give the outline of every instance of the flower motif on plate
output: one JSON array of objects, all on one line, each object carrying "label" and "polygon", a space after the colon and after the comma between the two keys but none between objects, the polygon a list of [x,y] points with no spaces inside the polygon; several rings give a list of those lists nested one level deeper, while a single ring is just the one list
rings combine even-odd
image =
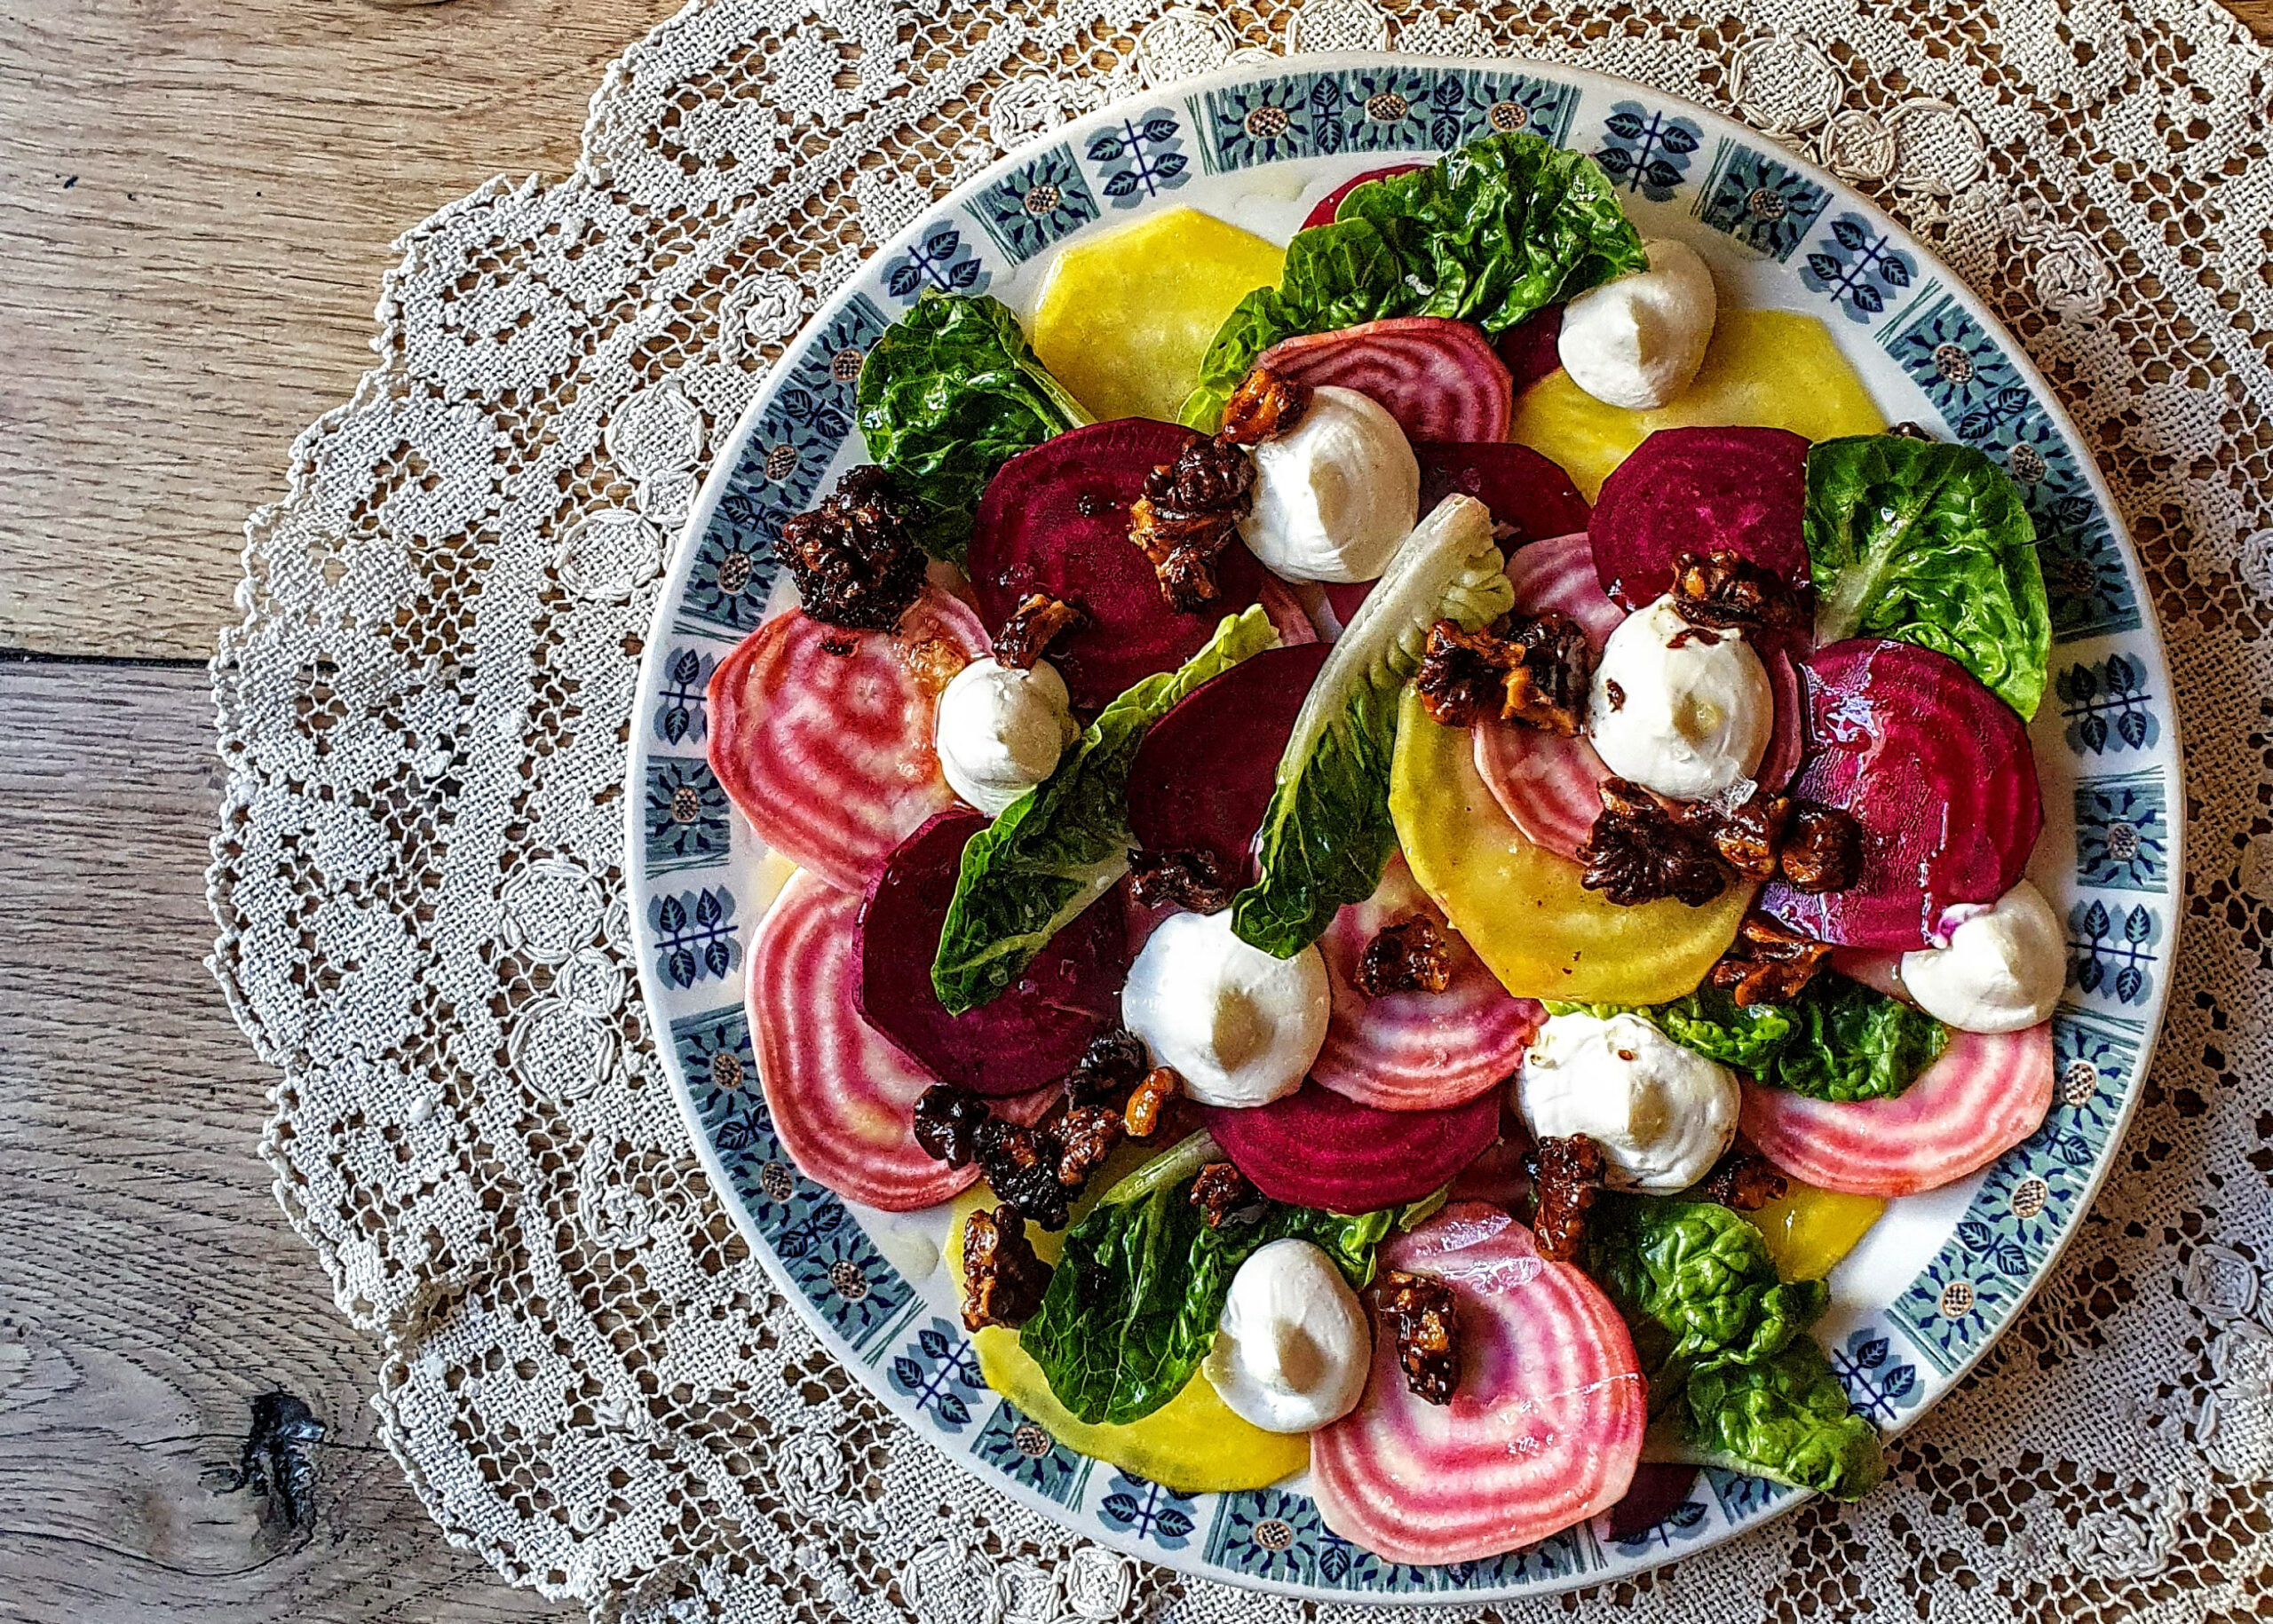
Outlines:
[{"label": "flower motif on plate", "polygon": [[1723,139],[1699,193],[1696,211],[1704,223],[1778,262],[1786,261],[1827,205],[1830,194],[1824,187],[1778,160],[1738,142]]},{"label": "flower motif on plate", "polygon": [[2150,771],[2118,777],[2081,781],[2075,789],[2079,876],[2085,883],[2102,888],[2156,892],[2167,890],[2170,825],[2162,776]]},{"label": "flower motif on plate", "polygon": [[1050,148],[982,189],[968,206],[972,216],[1016,265],[1029,259],[1078,227],[1099,218],[1099,210],[1069,146],[1062,144]]},{"label": "flower motif on plate", "polygon": [[972,1446],[973,1455],[1055,1503],[1068,1507],[1077,1504],[1094,1461],[1056,1442],[1045,1429],[1005,1400],[999,1400]]},{"label": "flower motif on plate", "polygon": [[644,822],[645,866],[651,874],[706,865],[722,858],[730,847],[730,812],[727,797],[704,759],[654,757],[647,763]]}]

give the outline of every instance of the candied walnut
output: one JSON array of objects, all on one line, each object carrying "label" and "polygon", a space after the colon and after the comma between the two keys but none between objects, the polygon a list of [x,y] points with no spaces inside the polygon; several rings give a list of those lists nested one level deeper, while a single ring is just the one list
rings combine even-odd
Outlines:
[{"label": "candied walnut", "polygon": [[1172,463],[1156,466],[1146,478],[1142,495],[1130,506],[1130,537],[1153,565],[1165,598],[1179,611],[1197,612],[1216,598],[1213,563],[1235,535],[1237,522],[1251,507],[1255,465],[1239,448],[1208,439],[1189,443]]},{"label": "candied walnut", "polygon": [[1233,445],[1251,446],[1290,432],[1308,409],[1313,395],[1311,386],[1256,365],[1244,377],[1225,403],[1218,439]]},{"label": "candied walnut", "polygon": [[1708,836],[1672,815],[1654,796],[1632,781],[1612,777],[1600,788],[1604,808],[1577,854],[1584,868],[1580,883],[1618,906],[1635,906],[1670,896],[1693,907],[1711,900],[1724,890],[1729,877]]},{"label": "candied walnut", "polygon": [[988,1185],[999,1200],[1049,1230],[1064,1229],[1069,1218],[1069,1196],[1058,1176],[1060,1159],[1058,1148],[1049,1136],[1034,1128],[990,1117],[978,1132],[975,1158]]},{"label": "candied walnut", "polygon": [[961,649],[947,639],[929,637],[902,648],[899,656],[901,664],[924,693],[936,698],[970,662]]},{"label": "candied walnut", "polygon": [[1117,1026],[1095,1036],[1064,1081],[1069,1100],[1074,1106],[1115,1102],[1145,1078],[1150,1063],[1143,1042],[1127,1029]]},{"label": "candied walnut", "polygon": [[1812,802],[1798,801],[1794,805],[1788,828],[1778,861],[1781,876],[1794,891],[1812,894],[1847,889],[1859,880],[1863,859],[1862,831],[1858,821],[1844,812]]},{"label": "candied walnut", "polygon": [[938,1084],[927,1089],[919,1098],[914,1111],[913,1135],[919,1147],[929,1155],[958,1168],[968,1166],[978,1154],[979,1134],[991,1115],[984,1101],[971,1090],[949,1084]]},{"label": "candied walnut", "polygon": [[1716,551],[1703,554],[1683,553],[1677,558],[1671,593],[1675,611],[1693,627],[1717,629],[1794,630],[1804,623],[1809,610],[1785,578],[1734,552]]},{"label": "candied walnut", "polygon": [[1121,1113],[1106,1105],[1073,1106],[1066,1111],[1054,1128],[1054,1137],[1059,1148],[1058,1182],[1070,1192],[1079,1192],[1126,1134]]},{"label": "candied walnut", "polygon": [[1181,1095],[1181,1080],[1175,1071],[1163,1066],[1149,1072],[1129,1095],[1123,1110],[1124,1129],[1128,1137],[1141,1139],[1152,1136],[1168,1104]]},{"label": "candied walnut", "polygon": [[1920,424],[1914,421],[1906,420],[1891,424],[1885,432],[1889,436],[1903,438],[1932,443],[1935,438]]},{"label": "candied walnut", "polygon": [[1237,889],[1236,876],[1229,872],[1217,853],[1200,849],[1176,849],[1165,851],[1132,850],[1129,854],[1132,894],[1138,906],[1148,908],[1171,904],[1196,913],[1211,914],[1228,907]]},{"label": "candied walnut", "polygon": [[1713,968],[1708,977],[1713,985],[1731,989],[1732,1001],[1741,1008],[1765,1002],[1786,1002],[1797,997],[1828,956],[1830,947],[1789,931],[1764,915],[1748,915],[1729,951]]},{"label": "candied walnut", "polygon": [[1466,727],[1485,716],[1497,715],[1505,705],[1509,659],[1504,643],[1488,632],[1466,633],[1450,620],[1440,620],[1432,626],[1413,684],[1430,717],[1445,726]]},{"label": "candied walnut", "polygon": [[1440,724],[1462,727],[1490,715],[1565,736],[1576,735],[1583,725],[1595,656],[1581,630],[1566,616],[1553,613],[1534,618],[1512,620],[1504,633],[1462,631],[1453,621],[1440,621],[1433,624],[1414,682],[1426,709]]},{"label": "candied walnut", "polygon": [[1232,1214],[1261,1199],[1254,1185],[1230,1161],[1217,1161],[1204,1166],[1198,1174],[1188,1199],[1200,1209],[1205,1223],[1209,1229],[1219,1229]]},{"label": "candied walnut", "polygon": [[1444,934],[1426,915],[1381,929],[1363,951],[1353,979],[1367,997],[1381,997],[1401,992],[1444,993],[1449,982],[1452,958]]},{"label": "candied walnut", "polygon": [[1532,1226],[1540,1255],[1555,1262],[1577,1261],[1583,1244],[1585,1215],[1604,1184],[1605,1163],[1600,1145],[1585,1135],[1538,1139],[1525,1161],[1532,1179],[1534,1212]]},{"label": "candied walnut", "polygon": [[1459,1382],[1461,1363],[1461,1341],[1454,1292],[1446,1282],[1435,1278],[1391,1270],[1382,1271],[1376,1287],[1376,1310],[1393,1335],[1399,1364],[1410,1390],[1427,1403],[1448,1405]]},{"label": "candied walnut", "polygon": [[805,613],[816,620],[840,627],[891,631],[925,584],[925,562],[891,494],[889,477],[882,468],[864,466],[848,471],[818,509],[783,520],[780,553],[796,584]]},{"label": "candied walnut", "polygon": [[1030,670],[1051,641],[1066,631],[1077,629],[1087,619],[1078,608],[1045,594],[1034,593],[1024,599],[993,640],[993,656],[1002,667]]},{"label": "candied walnut", "polygon": [[1788,1188],[1786,1178],[1741,1138],[1737,1141],[1696,1188],[1701,1198],[1741,1212],[1755,1211],[1785,1196]]},{"label": "candied walnut", "polygon": [[1016,1328],[1039,1311],[1049,1279],[1049,1268],[1040,1260],[1025,1232],[1024,1220],[1016,1209],[1005,1204],[989,1211],[983,1208],[972,1212],[965,1222],[962,1244],[962,1319],[967,1329],[976,1331],[990,1325]]},{"label": "candied walnut", "polygon": [[1776,876],[1778,854],[1791,812],[1790,798],[1757,788],[1743,804],[1714,818],[1710,834],[1715,850],[1725,863],[1740,875],[1764,882]]}]

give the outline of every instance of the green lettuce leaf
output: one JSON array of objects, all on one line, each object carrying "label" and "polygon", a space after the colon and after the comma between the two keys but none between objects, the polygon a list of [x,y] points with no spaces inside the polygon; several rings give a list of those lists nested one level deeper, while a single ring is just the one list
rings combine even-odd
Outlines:
[{"label": "green lettuce leaf", "polygon": [[964,847],[956,889],[943,926],[932,970],[933,986],[945,1008],[956,1015],[985,1003],[1010,986],[1056,933],[1119,882],[1128,866],[1127,780],[1137,748],[1152,723],[1199,685],[1277,641],[1277,633],[1259,605],[1222,622],[1208,644],[1176,672],[1157,674],[1135,685],[1100,712],[1045,781],[1020,797]]},{"label": "green lettuce leaf", "polygon": [[1885,1466],[1881,1438],[1867,1419],[1854,1414],[1821,1346],[1803,1337],[1770,1359],[1754,1363],[1720,1362],[1693,1373],[1685,1390],[1682,1429],[1688,1460],[1766,1477],[1845,1500],[1859,1499],[1884,1479]]},{"label": "green lettuce leaf", "polygon": [[1091,419],[1035,357],[1011,311],[993,297],[927,293],[880,337],[862,365],[857,392],[858,421],[871,458],[893,474],[895,488],[915,506],[917,538],[931,555],[960,561],[967,547],[979,498],[991,477],[1009,458]]},{"label": "green lettuce leaf", "polygon": [[2033,716],[2044,689],[2050,642],[2049,615],[2032,523],[2013,479],[1986,455],[1972,448],[1881,434],[1834,440],[1814,446],[1808,456],[1805,537],[1818,598],[1817,638],[1822,644],[1865,634],[1928,646],[1961,662],[2024,718]]},{"label": "green lettuce leaf", "polygon": [[1472,321],[1494,337],[1532,312],[1620,274],[1646,269],[1646,255],[1609,181],[1591,159],[1521,132],[1491,136],[1453,152],[1427,170],[1367,183],[1343,198],[1334,223],[1297,234],[1290,244],[1279,287],[1249,293],[1223,324],[1202,360],[1200,382],[1181,414],[1188,424],[1212,432],[1230,393],[1263,350],[1288,337],[1329,331],[1385,317],[1426,315]]},{"label": "green lettuce leaf", "polygon": [[1340,907],[1370,897],[1397,843],[1387,801],[1399,693],[1417,668],[1430,626],[1444,618],[1473,630],[1507,612],[1514,603],[1487,509],[1470,498],[1448,496],[1406,538],[1330,654],[1300,710],[1278,767],[1273,794],[1261,827],[1257,880],[1233,899],[1232,929],[1241,940],[1282,958],[1294,956],[1320,936]]}]

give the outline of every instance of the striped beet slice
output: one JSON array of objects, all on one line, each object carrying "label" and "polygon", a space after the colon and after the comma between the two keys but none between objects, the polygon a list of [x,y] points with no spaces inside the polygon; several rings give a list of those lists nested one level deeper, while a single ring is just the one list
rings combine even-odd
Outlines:
[{"label": "striped beet slice", "polygon": [[1437,317],[1395,317],[1331,332],[1287,338],[1264,352],[1258,363],[1311,385],[1335,385],[1366,394],[1392,414],[1411,440],[1450,441],[1504,440],[1511,417],[1514,392],[1508,368],[1478,329],[1469,324]]},{"label": "striped beet slice", "polygon": [[[915,1100],[935,1081],[863,1022],[857,1009],[859,898],[803,872],[791,877],[761,923],[748,963],[748,1015],[766,1104],[780,1144],[806,1176],[847,1199],[889,1211],[912,1210],[947,1200],[978,1181],[976,1168],[954,1169],[930,1157],[914,1143],[911,1117]],[[998,1112],[1035,1121],[1055,1095],[1055,1087],[994,1104]]]},{"label": "striped beet slice", "polygon": [[[1513,997],[1445,922],[1443,915],[1413,880],[1401,857],[1392,858],[1373,898],[1342,908],[1319,943],[1331,984],[1332,1006],[1327,1039],[1311,1070],[1313,1081],[1355,1102],[1389,1111],[1428,1110],[1459,1105],[1494,1088],[1517,1068],[1532,1035],[1546,1018],[1541,1005]],[[1369,998],[1353,982],[1359,959],[1379,930],[1420,915],[1431,921],[1444,936],[1453,956],[1451,980],[1442,993],[1409,992]]]},{"label": "striped beet slice", "polygon": [[906,835],[954,800],[932,749],[936,692],[915,675],[911,656],[926,639],[943,639],[965,660],[979,657],[990,646],[984,629],[968,607],[935,588],[928,588],[904,615],[898,633],[845,630],[792,610],[764,623],[719,664],[709,683],[709,765],[736,808],[769,848],[843,890],[860,891]]},{"label": "striped beet slice", "polygon": [[1949,1049],[1899,1096],[1866,1101],[1827,1102],[1748,1082],[1745,1084],[1739,1130],[1781,1171],[1803,1182],[1840,1192],[1893,1198],[1939,1188],[1977,1171],[2038,1129],[2055,1098],[2055,1070],[2050,1022],[2017,1033],[1990,1035],[1952,1031]]},{"label": "striped beet slice", "polygon": [[1275,1200],[1348,1213],[1367,1212],[1414,1200],[1444,1186],[1495,1141],[1501,1130],[1500,1100],[1492,1089],[1459,1105],[1430,1110],[1385,1110],[1356,1102],[1310,1081],[1293,1094],[1256,1108],[1204,1107],[1204,1122],[1226,1156],[1263,1194]]},{"label": "striped beet slice", "polygon": [[1312,1435],[1311,1485],[1324,1523],[1334,1533],[1390,1560],[1427,1565],[1477,1560],[1522,1547],[1594,1517],[1620,1501],[1635,1477],[1647,1419],[1645,1389],[1629,1333],[1605,1295],[1575,1266],[1540,1259],[1531,1232],[1496,1206],[1455,1201],[1411,1233],[1395,1237],[1380,1249],[1382,1266],[1442,1279],[1454,1289],[1463,1358],[1459,1383],[1448,1406],[1431,1405],[1411,1394],[1398,1364],[1393,1335],[1376,1319],[1369,1388],[1356,1411]]}]

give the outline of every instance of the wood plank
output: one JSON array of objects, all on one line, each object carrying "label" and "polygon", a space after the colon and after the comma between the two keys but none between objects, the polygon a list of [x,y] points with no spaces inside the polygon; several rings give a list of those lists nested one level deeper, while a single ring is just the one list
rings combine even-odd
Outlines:
[{"label": "wood plank", "polygon": [[373,305],[397,234],[495,174],[562,173],[573,165],[589,100],[606,62],[675,8],[675,0],[474,0],[405,6],[282,0],[17,0],[0,30],[0,647],[148,656],[206,654],[231,605],[246,513],[281,494],[289,444],[300,428],[349,396],[369,356]]},{"label": "wood plank", "polygon": [[[218,795],[208,687],[202,670],[12,663],[0,670],[0,1616],[103,1624],[162,1618],[187,1624],[582,1619],[582,1612],[509,1588],[479,1557],[447,1547],[374,1434],[375,1350],[338,1314],[316,1260],[285,1224],[256,1151],[269,1084],[202,963],[213,935],[202,882]],[[275,1495],[227,1488],[257,1395],[281,1390],[305,1401],[329,1435],[313,1449],[313,1520],[296,1529]]]}]

